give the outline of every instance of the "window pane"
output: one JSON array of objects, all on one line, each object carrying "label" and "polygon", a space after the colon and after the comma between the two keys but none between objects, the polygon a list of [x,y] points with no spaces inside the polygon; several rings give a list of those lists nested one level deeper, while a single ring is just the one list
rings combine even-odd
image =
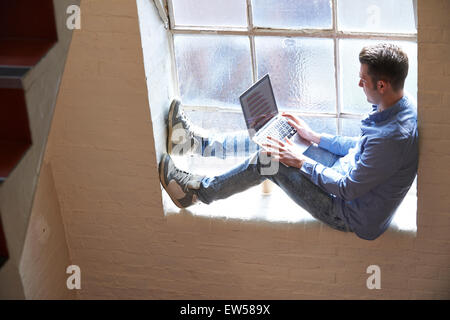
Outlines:
[{"label": "window pane", "polygon": [[290,28],[299,29],[303,28],[310,29],[330,29],[332,26],[332,21],[331,0],[252,0],[253,21],[254,26],[262,27],[281,28]]},{"label": "window pane", "polygon": [[319,133],[325,133],[335,135],[337,134],[337,125],[336,118],[314,117],[302,117],[303,120],[309,125],[311,129]]},{"label": "window pane", "polygon": [[296,109],[303,112],[335,112],[336,94],[335,88],[333,39],[292,38],[271,37],[255,37],[256,56],[259,79],[269,72],[279,110]]},{"label": "window pane", "polygon": [[362,1],[350,0],[338,0],[338,24],[339,30],[352,31],[385,32],[412,33],[416,33],[413,5],[413,0],[366,0]]},{"label": "window pane", "polygon": [[186,114],[195,126],[197,126],[207,130],[213,133],[227,133],[244,130],[248,130],[245,123],[244,116],[242,112],[227,112],[209,111],[185,110]]},{"label": "window pane", "polygon": [[[360,64],[358,59],[359,53],[364,46],[387,41],[369,40],[340,40],[340,55],[341,77],[341,91],[343,99],[343,112],[364,114],[372,111],[371,105],[367,100],[363,91],[358,85],[359,79]],[[407,53],[409,62],[409,71],[405,83],[405,93],[410,95],[415,100],[417,100],[417,44],[413,42],[399,41],[388,41],[401,47]]]},{"label": "window pane", "polygon": [[341,131],[340,135],[353,137],[354,136],[360,136],[361,132],[361,119],[348,119],[342,118],[338,121],[340,121]]},{"label": "window pane", "polygon": [[187,26],[224,26],[247,27],[247,17],[246,0],[217,0],[213,1],[209,0],[172,0],[173,4],[173,12],[176,26],[184,25]]},{"label": "window pane", "polygon": [[242,36],[189,35],[175,35],[174,40],[176,60],[181,98],[184,104],[198,106],[227,106],[240,108],[239,97],[252,83],[249,41],[248,37]]}]

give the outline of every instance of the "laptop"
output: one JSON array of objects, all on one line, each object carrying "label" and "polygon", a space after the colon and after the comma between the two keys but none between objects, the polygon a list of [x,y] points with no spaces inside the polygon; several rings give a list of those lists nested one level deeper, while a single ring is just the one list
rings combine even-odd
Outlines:
[{"label": "laptop", "polygon": [[269,76],[269,74],[267,74],[254,84],[240,96],[240,101],[248,131],[251,139],[260,146],[264,143],[274,144],[274,142],[267,139],[267,135],[282,141],[287,138],[296,145],[299,152],[304,153],[311,144],[300,136],[293,127],[289,124],[287,120],[278,110]]}]

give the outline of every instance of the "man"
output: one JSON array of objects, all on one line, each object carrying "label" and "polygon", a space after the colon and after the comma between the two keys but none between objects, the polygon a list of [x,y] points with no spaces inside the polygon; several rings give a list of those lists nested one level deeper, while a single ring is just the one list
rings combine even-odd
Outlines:
[{"label": "man", "polygon": [[[402,92],[408,71],[408,57],[400,48],[391,44],[379,44],[363,48],[358,58],[361,64],[359,86],[363,89],[368,101],[373,104],[373,110],[361,123],[361,135],[357,138],[319,134],[310,129],[304,121],[289,113],[284,114],[302,137],[335,156],[337,160],[333,163],[323,164],[296,152],[292,142],[271,139],[272,143],[264,145],[262,151],[242,136],[211,139],[204,132],[197,134],[180,108],[180,103],[176,101],[172,104],[169,116],[168,152],[181,145],[174,142],[173,128],[184,128],[188,135],[184,137],[184,147],[194,147],[202,153],[212,145],[222,145],[218,156],[227,156],[226,145],[233,151],[240,142],[249,146],[245,149],[254,148],[255,152],[242,163],[223,175],[208,177],[188,173],[177,169],[169,156],[164,154],[160,164],[160,177],[162,184],[174,202],[180,207],[187,207],[199,200],[205,203],[224,198],[247,189],[269,179],[278,185],[297,203],[317,219],[331,227],[344,232],[354,232],[362,239],[373,240],[380,236],[388,227],[396,210],[411,186],[416,175],[418,163],[418,137],[416,111],[412,101]],[[274,174],[265,176],[262,172],[264,155],[269,155],[271,160],[283,163]]]}]

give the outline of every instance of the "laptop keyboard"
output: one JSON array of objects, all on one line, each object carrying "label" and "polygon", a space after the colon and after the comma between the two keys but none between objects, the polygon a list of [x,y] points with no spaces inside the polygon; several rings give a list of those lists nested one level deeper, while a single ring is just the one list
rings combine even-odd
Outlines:
[{"label": "laptop keyboard", "polygon": [[270,136],[279,140],[284,140],[282,139],[287,138],[289,139],[296,134],[297,131],[283,118],[282,117],[279,121],[273,122],[275,123],[265,130],[263,135],[259,135],[257,139],[259,143],[260,142],[270,142],[272,141],[266,139],[266,136]]}]

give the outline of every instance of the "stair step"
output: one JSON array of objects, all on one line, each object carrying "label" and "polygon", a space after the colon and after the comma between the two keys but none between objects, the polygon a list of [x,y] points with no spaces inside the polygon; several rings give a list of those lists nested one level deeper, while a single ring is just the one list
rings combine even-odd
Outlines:
[{"label": "stair step", "polygon": [[30,69],[29,67],[4,67],[0,66],[0,88],[22,88],[22,82],[21,80],[23,77]]},{"label": "stair step", "polygon": [[29,67],[36,65],[47,53],[57,41],[46,39],[13,38],[0,38],[0,66]]}]

